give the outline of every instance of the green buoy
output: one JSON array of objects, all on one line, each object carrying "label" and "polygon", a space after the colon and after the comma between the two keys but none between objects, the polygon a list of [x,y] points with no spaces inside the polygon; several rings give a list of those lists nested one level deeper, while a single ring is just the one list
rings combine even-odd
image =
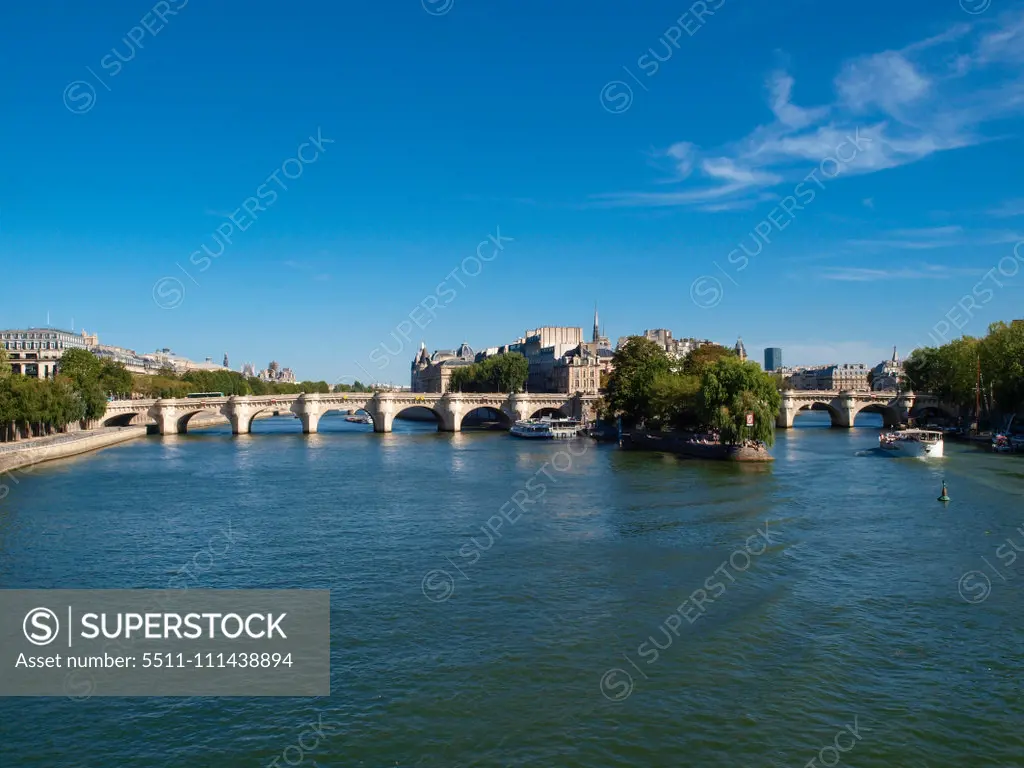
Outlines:
[{"label": "green buoy", "polygon": [[944,502],[949,502],[950,499],[945,481],[943,481],[942,488],[941,496],[937,500]]}]

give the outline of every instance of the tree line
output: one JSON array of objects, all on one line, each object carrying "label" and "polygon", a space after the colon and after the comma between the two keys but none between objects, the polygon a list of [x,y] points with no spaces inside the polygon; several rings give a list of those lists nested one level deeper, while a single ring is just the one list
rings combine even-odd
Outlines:
[{"label": "tree line", "polygon": [[[775,424],[781,405],[776,378],[762,370],[757,363],[740,360],[732,350],[716,345],[706,345],[693,350],[681,361],[669,357],[661,346],[643,337],[630,337],[615,353],[601,414],[606,418],[622,418],[624,427],[718,433],[721,443],[733,445],[749,440],[773,445]],[[747,426],[747,414],[753,414],[753,426]]]},{"label": "tree line", "polygon": [[980,396],[982,412],[991,415],[990,423],[1001,423],[1007,416],[1024,412],[1024,320],[1010,323],[998,322],[990,325],[986,336],[979,338],[965,336],[940,346],[915,349],[904,363],[904,386],[915,391],[934,395],[959,408],[961,417],[974,412]]},{"label": "tree line", "polygon": [[339,384],[332,387],[325,381],[303,381],[298,383],[270,382],[254,377],[247,377],[236,371],[224,370],[194,370],[179,375],[167,366],[156,375],[134,374],[133,379],[133,392],[140,396],[150,398],[177,398],[200,392],[220,392],[227,396],[262,395],[344,392],[370,392],[374,389],[357,381],[353,385]]},{"label": "tree line", "polygon": [[524,391],[528,379],[529,365],[527,358],[519,353],[513,352],[489,357],[480,362],[457,368],[451,374],[448,384],[448,392],[493,392],[512,393]]},{"label": "tree line", "polygon": [[100,359],[86,350],[72,349],[64,352],[59,364],[59,374],[50,379],[41,379],[12,375],[9,357],[5,350],[0,350],[0,441],[8,441],[20,437],[38,437],[66,431],[69,424],[98,419],[104,414],[108,396],[129,396],[132,390],[132,376],[121,363]]}]

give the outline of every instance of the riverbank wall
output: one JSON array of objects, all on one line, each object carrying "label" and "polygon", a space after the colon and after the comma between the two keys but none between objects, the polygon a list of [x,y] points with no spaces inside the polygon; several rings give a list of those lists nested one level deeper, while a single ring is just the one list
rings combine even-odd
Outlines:
[{"label": "riverbank wall", "polygon": [[[0,473],[10,472],[43,463],[91,452],[156,433],[156,426],[152,424],[143,426],[119,427],[102,427],[5,444],[0,450]],[[196,415],[189,423],[190,430],[230,423],[228,419],[219,415]],[[257,419],[272,418],[274,413],[258,414]]]},{"label": "riverbank wall", "polygon": [[58,459],[66,458],[112,446],[145,436],[148,430],[144,425],[137,427],[126,427],[104,428],[100,430],[76,432],[33,441],[0,453],[0,473],[11,471]]},{"label": "riverbank wall", "polygon": [[660,433],[640,431],[623,433],[621,444],[622,449],[666,452],[691,458],[725,461],[756,462],[768,462],[775,460],[765,447],[737,446],[691,442],[688,435],[672,433]]}]

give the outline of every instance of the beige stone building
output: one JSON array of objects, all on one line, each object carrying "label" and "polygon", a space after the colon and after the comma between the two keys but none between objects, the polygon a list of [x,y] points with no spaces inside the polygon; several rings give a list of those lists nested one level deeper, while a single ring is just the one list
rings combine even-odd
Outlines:
[{"label": "beige stone building", "polygon": [[554,371],[553,391],[563,393],[599,394],[603,374],[609,374],[612,369],[613,352],[602,344],[592,343],[582,343],[562,356],[555,364]]},{"label": "beige stone building", "polygon": [[10,359],[11,368],[14,375],[23,375],[41,379],[52,378],[57,374],[58,362],[66,349],[89,349],[88,341],[95,341],[95,337],[88,337],[83,330],[82,334],[49,328],[30,328],[26,329],[0,331],[0,340]]},{"label": "beige stone building", "polygon": [[457,368],[472,365],[475,361],[476,355],[469,345],[463,341],[457,350],[438,350],[429,356],[423,343],[411,365],[411,392],[443,393],[448,391],[450,377]]},{"label": "beige stone building", "polygon": [[793,369],[784,371],[788,375],[793,389],[799,390],[838,391],[868,391],[872,388],[868,384],[868,368],[863,364],[846,363],[812,368]]},{"label": "beige stone building", "polygon": [[[713,344],[711,340],[688,337],[681,339],[674,339],[671,330],[663,329],[644,330],[643,336],[661,346],[669,356],[678,359],[683,359],[692,351],[700,347]],[[619,342],[620,346],[624,343],[625,339],[620,337]]]}]

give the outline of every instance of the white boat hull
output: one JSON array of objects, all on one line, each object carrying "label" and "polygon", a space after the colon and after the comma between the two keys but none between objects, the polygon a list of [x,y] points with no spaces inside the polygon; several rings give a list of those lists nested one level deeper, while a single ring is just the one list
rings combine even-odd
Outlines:
[{"label": "white boat hull", "polygon": [[895,440],[881,447],[886,451],[898,457],[933,458],[944,458],[944,446],[943,441],[931,442],[926,442],[911,440]]},{"label": "white boat hull", "polygon": [[553,421],[549,419],[528,419],[516,422],[509,431],[512,436],[527,439],[571,439],[580,435],[584,428],[581,424],[569,419]]}]

